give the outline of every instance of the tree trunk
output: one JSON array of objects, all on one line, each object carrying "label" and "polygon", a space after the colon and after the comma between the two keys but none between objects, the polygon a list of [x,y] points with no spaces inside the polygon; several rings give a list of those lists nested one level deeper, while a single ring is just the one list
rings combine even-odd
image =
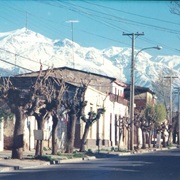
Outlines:
[{"label": "tree trunk", "polygon": [[165,134],[163,130],[162,135],[163,143],[163,147],[166,147]]},{"label": "tree trunk", "polygon": [[75,135],[76,119],[76,114],[71,112],[70,114],[69,112],[69,119],[67,125],[67,136],[66,149],[66,153],[71,153],[73,152],[74,144]]},{"label": "tree trunk", "polygon": [[22,159],[23,157],[23,146],[24,142],[23,144],[24,127],[25,116],[23,112],[22,107],[17,107],[15,111],[14,110],[15,114],[15,118],[16,118],[14,131],[13,140],[12,155],[12,159]]},{"label": "tree trunk", "polygon": [[146,149],[146,131],[144,130],[142,130],[142,141],[143,139],[142,145],[142,149]]},{"label": "tree trunk", "polygon": [[[43,146],[42,148],[43,144],[43,141],[41,140],[37,140],[36,149],[35,156],[42,156],[43,152]],[[38,117],[40,118],[36,119],[37,120],[38,130],[44,130],[44,121],[43,117]]]},{"label": "tree trunk", "polygon": [[52,118],[53,122],[52,129],[52,153],[53,155],[57,154],[57,148],[58,150],[57,141],[57,131],[58,125],[57,127],[58,123],[58,117],[55,115],[53,115]]},{"label": "tree trunk", "polygon": [[140,141],[139,132],[139,127],[137,127],[136,135],[137,137],[137,149],[139,149],[140,142],[138,141]]},{"label": "tree trunk", "polygon": [[149,133],[148,143],[148,147],[151,148],[152,136],[152,130],[150,130]]},{"label": "tree trunk", "polygon": [[81,143],[80,152],[81,152],[85,151],[85,147],[87,139],[87,138],[89,132],[90,126],[91,125],[87,122],[86,121],[84,133],[82,138]]},{"label": "tree trunk", "polygon": [[122,149],[121,148],[120,143],[121,145],[121,141],[122,133],[120,129],[119,130],[119,135],[118,146],[118,150]]},{"label": "tree trunk", "polygon": [[131,138],[130,133],[130,128],[129,127],[127,128],[128,132],[128,150],[130,150],[130,146],[131,140],[130,142]]},{"label": "tree trunk", "polygon": [[172,143],[172,129],[169,129],[169,134],[168,141],[168,145],[171,145]]},{"label": "tree trunk", "polygon": [[176,131],[173,131],[173,144],[178,143],[178,141],[176,141],[176,136],[177,138],[178,134]]}]

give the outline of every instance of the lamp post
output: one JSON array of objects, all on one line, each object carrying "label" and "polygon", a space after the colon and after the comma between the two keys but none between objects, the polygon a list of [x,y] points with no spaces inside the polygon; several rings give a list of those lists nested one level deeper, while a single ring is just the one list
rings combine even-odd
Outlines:
[{"label": "lamp post", "polygon": [[145,50],[151,49],[155,49],[160,50],[163,48],[161,46],[158,46],[154,47],[150,47],[144,48],[140,50],[136,53],[135,58],[135,60],[138,55],[140,53]]},{"label": "lamp post", "polygon": [[138,54],[145,50],[151,49],[155,49],[160,50],[163,48],[159,46],[155,46],[157,47],[150,47],[144,48],[138,51],[134,57],[134,53],[133,51],[131,66],[131,81],[130,96],[130,111],[131,127],[131,136],[130,149],[133,150],[134,150],[134,60],[137,58]]},{"label": "lamp post", "polygon": [[73,30],[74,26],[73,28],[74,23],[78,23],[80,21],[76,20],[69,20],[65,22],[70,23],[71,23],[72,39],[72,49],[73,53],[72,51],[73,57],[73,70],[75,68],[74,55],[73,41],[75,40],[73,40],[74,36],[73,32],[74,34]]}]

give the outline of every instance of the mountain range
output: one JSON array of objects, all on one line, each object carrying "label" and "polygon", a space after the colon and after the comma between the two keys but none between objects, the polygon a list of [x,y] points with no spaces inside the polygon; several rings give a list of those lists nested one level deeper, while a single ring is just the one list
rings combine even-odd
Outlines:
[{"label": "mountain range", "polygon": [[[93,47],[83,47],[76,43],[68,39],[60,40],[53,40],[46,37],[40,34],[24,28],[13,31],[0,33],[0,46],[1,76],[10,76],[22,73],[33,71],[38,71],[42,62],[43,69],[47,69],[49,67],[69,67],[85,71],[104,75],[117,78],[126,83],[130,83],[131,75],[131,48],[117,47],[112,47],[101,50],[97,49]],[[179,77],[174,82],[174,86],[179,86],[180,83],[180,56],[158,56],[154,57],[144,51],[139,53],[135,60],[135,84],[143,87],[147,87],[151,88],[151,83],[157,79],[158,73],[162,70],[166,72],[172,71],[173,75]],[[139,52],[135,49],[135,53]]]}]

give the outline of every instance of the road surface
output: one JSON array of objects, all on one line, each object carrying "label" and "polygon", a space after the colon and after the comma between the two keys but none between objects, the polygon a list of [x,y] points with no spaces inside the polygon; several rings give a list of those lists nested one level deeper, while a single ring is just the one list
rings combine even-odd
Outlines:
[{"label": "road surface", "polygon": [[180,149],[173,149],[175,150],[170,150],[154,152],[150,153],[115,157],[98,159],[94,160],[71,163],[62,164],[56,165],[52,165],[39,168],[24,169],[16,171],[0,173],[0,180],[57,180],[117,180],[180,180]]}]

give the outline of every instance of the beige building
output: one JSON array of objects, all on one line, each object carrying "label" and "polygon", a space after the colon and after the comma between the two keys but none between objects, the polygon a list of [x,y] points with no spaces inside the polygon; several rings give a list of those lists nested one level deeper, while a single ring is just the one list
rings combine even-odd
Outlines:
[{"label": "beige building", "polygon": [[[121,147],[127,149],[127,135],[126,128],[123,129],[123,136],[120,136],[120,119],[128,116],[128,101],[124,99],[124,89],[126,85],[114,78],[101,75],[97,74],[69,68],[65,67],[55,69],[52,75],[56,74],[56,78],[62,76],[66,82],[71,83],[78,86],[82,83],[89,83],[85,96],[88,103],[85,109],[86,114],[91,110],[96,111],[98,108],[103,107],[105,108],[105,112],[98,121],[93,124],[88,135],[88,141],[87,139],[86,149],[107,148],[115,147],[121,144]],[[28,117],[25,124],[24,137],[24,149],[28,149],[30,150],[35,148],[34,130],[37,129],[36,121],[34,117]],[[65,113],[61,121],[59,121],[58,136],[59,148],[63,149],[66,139],[66,126],[68,119],[68,117]],[[51,117],[46,123],[44,131],[44,147],[51,147],[51,140],[52,122]],[[75,148],[79,148],[81,139],[84,131],[84,123],[80,120],[77,124],[76,131]],[[37,76],[38,72],[33,73],[21,75],[27,77],[33,76]]]}]

